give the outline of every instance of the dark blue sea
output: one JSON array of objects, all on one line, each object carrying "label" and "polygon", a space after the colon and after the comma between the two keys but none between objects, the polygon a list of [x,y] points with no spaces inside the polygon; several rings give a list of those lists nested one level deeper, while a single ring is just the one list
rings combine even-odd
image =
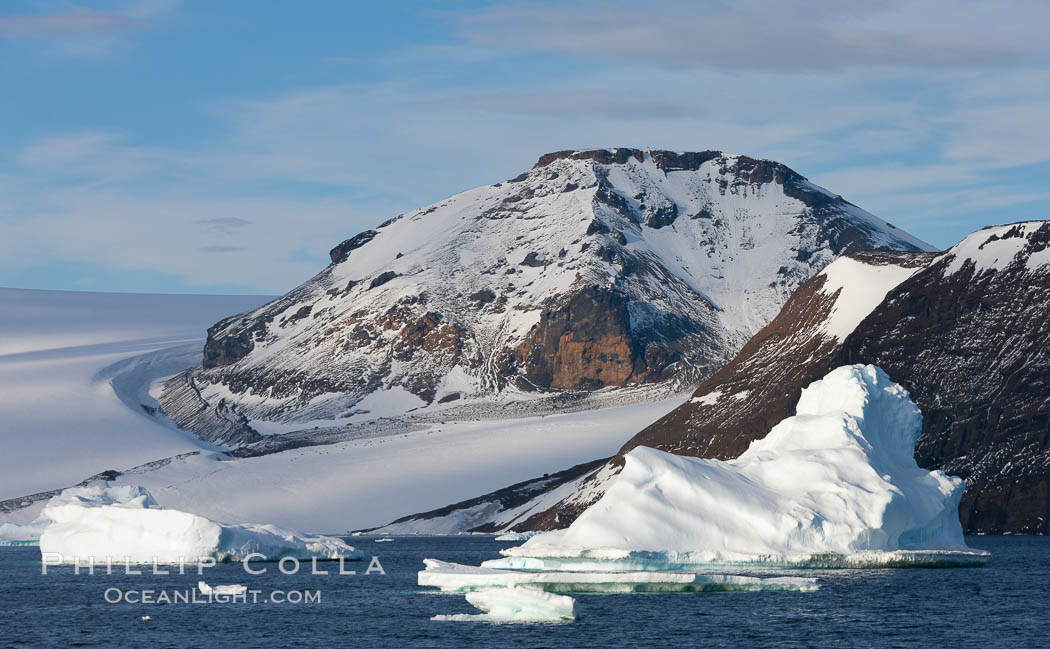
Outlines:
[{"label": "dark blue sea", "polygon": [[[337,575],[338,564],[318,564],[334,574],[315,577],[305,563],[295,575],[282,575],[272,563],[266,575],[248,576],[239,563],[206,569],[203,578],[210,584],[241,583],[261,592],[254,603],[107,603],[106,596],[148,591],[173,593],[191,591],[199,578],[191,566],[184,575],[125,575],[123,566],[114,567],[114,575],[74,576],[71,567],[52,567],[42,576],[38,548],[0,548],[0,646],[39,649],[50,647],[248,648],[257,647],[444,647],[864,647],[1050,647],[1050,537],[971,537],[970,546],[993,552],[992,560],[982,568],[808,571],[802,574],[820,577],[822,589],[815,593],[753,593],[576,595],[579,619],[573,623],[536,625],[430,621],[437,613],[477,613],[461,595],[422,594],[415,581],[425,556],[472,564],[497,556],[497,550],[513,544],[496,542],[490,537],[397,537],[394,542],[376,543],[370,538],[351,539],[367,553],[377,555],[386,575]],[[293,603],[266,601],[277,590],[281,599],[304,599]],[[369,562],[346,565],[363,573]]]}]

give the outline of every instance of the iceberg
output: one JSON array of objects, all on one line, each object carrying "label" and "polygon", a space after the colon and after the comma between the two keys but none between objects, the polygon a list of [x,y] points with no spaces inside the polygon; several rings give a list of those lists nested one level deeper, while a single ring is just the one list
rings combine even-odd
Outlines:
[{"label": "iceberg", "polygon": [[473,591],[466,594],[467,602],[485,613],[478,615],[463,614],[443,615],[435,615],[431,619],[437,621],[476,621],[502,623],[527,622],[567,622],[576,619],[575,600],[571,597],[549,593],[524,587],[513,586],[506,588],[495,588]]},{"label": "iceberg", "polygon": [[819,589],[817,579],[797,577],[761,577],[710,573],[645,571],[629,572],[610,571],[608,565],[604,571],[525,571],[469,566],[431,559],[424,559],[425,570],[418,572],[418,585],[438,588],[445,593],[467,593],[498,588],[528,587],[554,593],[591,594],[614,594],[670,592],[750,592],[773,591],[813,592]]},{"label": "iceberg", "polygon": [[680,456],[641,446],[626,454],[624,468],[603,496],[566,529],[542,533],[515,547],[500,551],[506,558],[483,563],[485,567],[499,569],[572,571],[617,570],[680,570],[691,566],[755,564],[800,567],[837,567],[980,564],[989,554],[967,548],[956,511],[965,486],[962,479],[918,467],[912,454],[921,429],[922,415],[905,390],[874,365],[849,365],[834,370],[802,391],[794,416],[784,419],[736,460],[724,461]]},{"label": "iceberg", "polygon": [[251,559],[276,560],[287,557],[299,559],[362,559],[362,553],[336,537],[306,535],[269,525],[220,523],[195,514],[159,506],[147,489],[133,485],[111,486],[94,485],[67,489],[49,501],[41,514],[50,522],[41,535],[39,543],[42,555],[57,557],[63,563],[110,560],[137,564],[154,562],[167,564],[211,560],[219,562]]},{"label": "iceberg", "polygon": [[504,541],[521,542],[526,540],[541,533],[538,531],[531,531],[517,532],[513,530],[506,532],[499,535],[494,538],[495,541]]},{"label": "iceberg", "polygon": [[37,505],[33,504],[16,514],[13,520],[9,520],[0,524],[0,546],[20,546],[37,545],[40,537],[44,530],[51,522],[42,512],[38,512],[35,519],[26,521]]},{"label": "iceberg", "polygon": [[49,522],[41,516],[37,519],[27,524],[6,523],[0,524],[0,546],[12,546],[37,545],[40,536],[46,528]]},{"label": "iceberg", "polygon": [[247,586],[237,584],[221,585],[211,586],[202,580],[198,582],[198,590],[204,595],[235,596],[244,595],[247,591]]}]

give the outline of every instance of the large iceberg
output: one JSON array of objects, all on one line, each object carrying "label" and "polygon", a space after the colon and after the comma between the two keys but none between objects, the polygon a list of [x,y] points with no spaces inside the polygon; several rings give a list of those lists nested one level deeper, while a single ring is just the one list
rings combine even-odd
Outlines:
[{"label": "large iceberg", "polygon": [[236,561],[247,559],[276,560],[286,557],[301,559],[360,559],[363,554],[336,537],[304,535],[269,525],[219,523],[195,514],[160,507],[144,487],[92,485],[67,489],[49,501],[41,515],[51,521],[40,537],[40,552],[66,563],[110,560],[116,563],[179,563],[205,560]]},{"label": "large iceberg", "polygon": [[782,421],[735,460],[723,461],[684,457],[640,446],[626,455],[622,471],[599,502],[587,509],[569,528],[537,535],[522,545],[501,551],[507,557],[483,564],[492,568],[538,570],[594,570],[615,561],[622,569],[645,570],[680,569],[691,565],[753,563],[794,566],[952,565],[983,562],[988,554],[966,548],[957,510],[964,488],[963,479],[919,468],[912,455],[921,429],[921,414],[903,387],[892,382],[882,370],[869,364],[839,367],[803,390],[794,415]]}]

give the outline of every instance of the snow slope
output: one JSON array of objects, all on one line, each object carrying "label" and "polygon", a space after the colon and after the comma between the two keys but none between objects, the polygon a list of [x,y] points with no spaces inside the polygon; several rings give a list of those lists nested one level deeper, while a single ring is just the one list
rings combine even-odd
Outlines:
[{"label": "snow slope", "polygon": [[906,391],[873,365],[842,366],[803,390],[794,415],[784,420],[737,459],[726,461],[679,456],[641,446],[626,454],[624,467],[601,499],[567,528],[536,535],[520,546],[502,551],[512,559],[484,564],[495,567],[530,568],[531,563],[517,564],[514,557],[615,559],[653,558],[661,565],[669,561],[684,563],[755,562],[797,565],[834,564],[839,556],[843,565],[921,561],[928,553],[962,553],[963,560],[979,559],[979,553],[967,553],[957,510],[965,482],[938,471],[920,470],[912,456],[923,418]]},{"label": "snow slope", "polygon": [[[1025,271],[1037,273],[1046,273],[1050,264],[1050,248],[1046,241],[1046,221],[1027,221],[1018,223],[986,227],[973,233],[944,253],[942,258],[949,261],[943,274],[952,275],[961,271],[965,267],[971,267],[975,274],[1005,270],[1016,261],[1020,261]],[[1033,251],[1032,244],[1038,242],[1043,244]]]},{"label": "snow slope", "polygon": [[213,451],[176,459],[162,466],[127,472],[112,483],[141,485],[149,489],[161,505],[229,522],[267,521],[285,527],[331,533],[375,527],[400,516],[444,505],[511,482],[560,470],[586,460],[610,455],[642,426],[681,404],[682,397],[662,401],[583,412],[513,419],[436,423],[422,425],[394,434],[368,437],[329,445],[304,447],[256,457],[230,458]]},{"label": "snow slope", "polygon": [[832,263],[819,274],[826,278],[820,290],[825,295],[834,297],[834,304],[820,331],[842,342],[856,329],[857,325],[883,301],[889,291],[920,270],[920,266],[909,267],[891,264],[873,265],[857,259],[843,257]]},{"label": "snow slope", "polygon": [[[202,447],[194,437],[125,404],[101,370],[117,362],[155,350],[176,349],[139,368],[138,384],[149,384],[150,376],[170,375],[198,362],[206,326],[222,315],[260,305],[266,298],[256,296],[156,295],[27,290],[0,288],[0,485],[0,500],[71,485],[104,470],[121,469]],[[131,402],[134,395],[123,394]]]}]

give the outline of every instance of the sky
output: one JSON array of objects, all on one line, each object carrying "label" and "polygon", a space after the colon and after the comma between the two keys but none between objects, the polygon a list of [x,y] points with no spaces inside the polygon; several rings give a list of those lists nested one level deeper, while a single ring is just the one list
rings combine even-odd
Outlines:
[{"label": "sky", "polygon": [[467,189],[517,176],[546,151],[624,146],[688,150],[716,149],[781,161],[815,182],[942,249],[983,225],[1050,217],[1050,2],[758,0],[735,2],[376,2],[135,0],[4,0],[0,13],[0,286],[47,289],[211,293],[282,293],[324,268],[331,246],[388,218]]}]

